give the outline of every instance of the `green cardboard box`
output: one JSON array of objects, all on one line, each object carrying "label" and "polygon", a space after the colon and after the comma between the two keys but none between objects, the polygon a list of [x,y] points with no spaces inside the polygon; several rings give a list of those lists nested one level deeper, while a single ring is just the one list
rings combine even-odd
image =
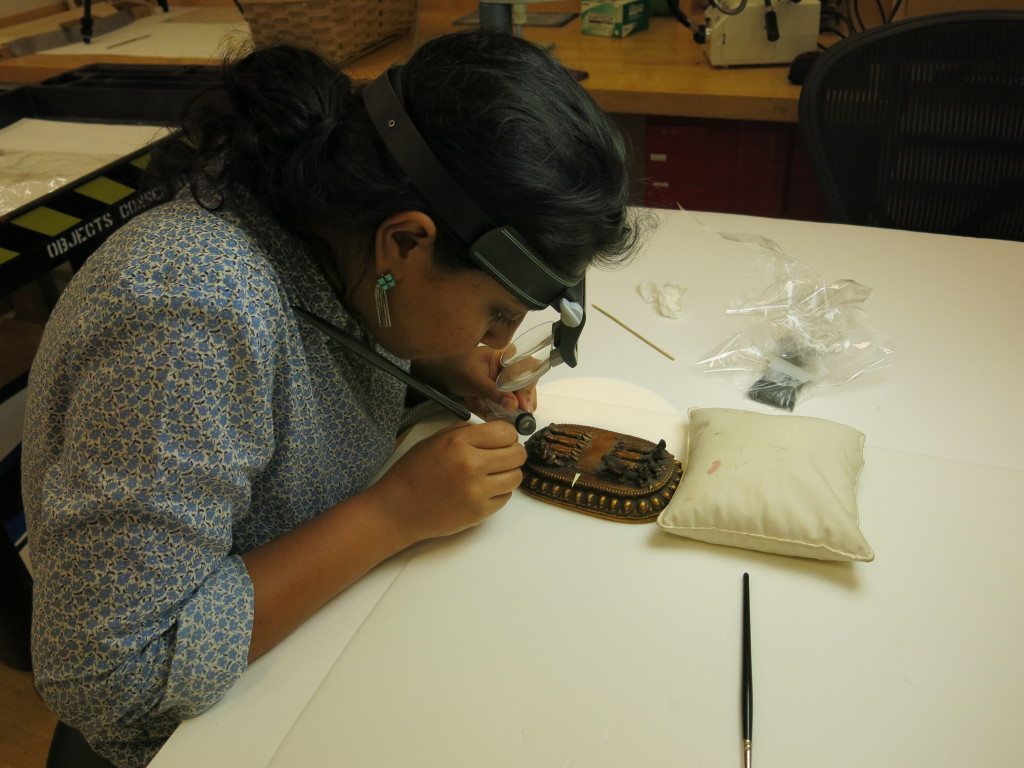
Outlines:
[{"label": "green cardboard box", "polygon": [[583,0],[581,11],[582,33],[587,34],[619,38],[647,29],[649,25],[650,12],[648,0]]}]

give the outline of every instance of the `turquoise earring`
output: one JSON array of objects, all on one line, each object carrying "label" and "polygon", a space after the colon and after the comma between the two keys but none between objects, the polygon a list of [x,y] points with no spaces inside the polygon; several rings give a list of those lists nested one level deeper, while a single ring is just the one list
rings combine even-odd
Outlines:
[{"label": "turquoise earring", "polygon": [[391,319],[386,292],[395,287],[396,283],[395,279],[390,271],[386,271],[377,278],[375,288],[375,300],[378,322],[381,327],[386,328],[391,327]]}]

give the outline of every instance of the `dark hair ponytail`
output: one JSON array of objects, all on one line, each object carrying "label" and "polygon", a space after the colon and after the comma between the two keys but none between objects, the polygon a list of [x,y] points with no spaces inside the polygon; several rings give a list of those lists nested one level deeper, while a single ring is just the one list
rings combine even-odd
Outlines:
[{"label": "dark hair ponytail", "polygon": [[[305,228],[308,209],[316,196],[324,167],[330,163],[334,134],[343,129],[349,115],[361,108],[361,100],[353,94],[350,78],[309,50],[287,46],[278,46],[258,50],[223,68],[223,84],[198,94],[186,107],[181,122],[182,133],[193,148],[187,173],[192,192],[201,205],[217,209],[230,196],[232,187],[243,187],[283,224],[297,231]],[[180,156],[162,169],[165,174],[180,163]]]},{"label": "dark hair ponytail", "polygon": [[424,47],[402,70],[403,94],[411,116],[439,158],[495,222],[513,225],[553,266],[567,273],[579,273],[590,263],[611,264],[635,248],[641,229],[627,211],[629,195],[626,152],[621,134],[567,70],[542,49],[519,38],[497,33],[465,33],[445,36]]},{"label": "dark hair ponytail", "polygon": [[[512,224],[555,269],[577,274],[593,261],[611,262],[634,248],[639,233],[627,209],[626,155],[619,132],[563,67],[534,45],[512,36],[476,31],[446,35],[425,44],[402,69],[402,88],[408,112],[440,160],[497,224]],[[422,210],[434,218],[439,230],[436,255],[449,266],[471,266],[465,247],[405,177],[382,144],[349,77],[310,51],[288,45],[260,49],[225,67],[223,84],[197,96],[185,111],[181,127],[194,149],[187,174],[195,199],[210,209],[230,202],[233,187],[246,189],[281,225],[312,242],[332,228],[370,236],[388,215],[403,210]]]}]

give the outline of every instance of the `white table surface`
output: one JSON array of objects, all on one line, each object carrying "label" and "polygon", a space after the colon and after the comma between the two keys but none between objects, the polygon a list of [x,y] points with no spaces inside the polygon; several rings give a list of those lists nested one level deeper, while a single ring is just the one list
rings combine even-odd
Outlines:
[{"label": "white table surface", "polygon": [[[646,254],[625,271],[591,271],[588,276],[588,300],[601,305],[677,358],[674,363],[642,344],[598,312],[589,312],[577,369],[555,368],[550,380],[585,377],[623,378],[646,386],[683,411],[692,406],[727,406],[767,412],[778,412],[744,398],[725,373],[703,373],[691,365],[745,327],[746,319],[724,314],[744,274],[757,257],[748,247],[721,239],[716,231],[762,234],[774,240],[789,256],[814,267],[827,282],[849,277],[874,289],[864,306],[873,324],[894,340],[894,367],[861,378],[842,388],[817,390],[798,406],[797,414],[833,419],[862,430],[873,445],[1024,470],[1024,445],[1019,395],[1024,381],[1024,346],[1017,340],[1024,327],[1024,244],[877,229],[704,213],[694,214],[707,228],[696,225],[686,213],[660,212],[664,221]],[[679,321],[660,317],[636,293],[636,284],[646,281],[679,283],[687,287],[687,312]]]},{"label": "white table surface", "polygon": [[[556,370],[543,384],[538,423],[577,421],[658,439],[681,456],[688,407],[720,406],[774,412],[744,398],[726,374],[701,373],[691,363],[736,332],[744,321],[723,313],[753,253],[709,230],[762,233],[831,280],[848,276],[876,289],[865,309],[895,343],[894,367],[802,401],[795,412],[850,424],[868,435],[859,498],[862,530],[877,554],[872,564],[840,564],[781,557],[689,541],[647,526],[615,524],[541,503],[521,493],[483,526],[446,541],[420,545],[372,572],[251,668],[218,706],[179,727],[152,766],[510,766],[737,765],[739,754],[740,574],[751,573],[755,700],[755,762],[762,766],[948,766],[1013,764],[1020,759],[1016,736],[1024,703],[1024,660],[1018,650],[1024,627],[1024,560],[1015,552],[1024,535],[1024,421],[1018,400],[1024,357],[1015,338],[1024,325],[1018,292],[1024,283],[1024,244],[698,213],[709,231],[682,213],[662,213],[665,221],[645,255],[624,271],[591,274],[587,295],[678,357],[669,361],[596,312],[589,312],[577,371]],[[687,285],[689,310],[681,320],[661,319],[634,291],[646,279]]]}]

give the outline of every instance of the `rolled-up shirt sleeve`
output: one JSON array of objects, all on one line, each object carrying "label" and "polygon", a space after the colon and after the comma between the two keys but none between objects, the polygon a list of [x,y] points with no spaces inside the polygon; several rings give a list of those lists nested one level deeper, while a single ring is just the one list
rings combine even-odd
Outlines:
[{"label": "rolled-up shirt sleeve", "polygon": [[258,310],[274,292],[222,253],[191,260],[185,272],[174,266],[174,255],[135,266],[88,264],[55,311],[32,373],[25,442],[25,492],[35,576],[33,654],[39,692],[64,721],[82,730],[96,750],[123,766],[144,765],[181,720],[198,714],[217,701],[245,670],[254,610],[252,584],[233,545],[232,524],[249,513],[252,477],[272,459],[274,444],[273,387],[275,337]]}]

